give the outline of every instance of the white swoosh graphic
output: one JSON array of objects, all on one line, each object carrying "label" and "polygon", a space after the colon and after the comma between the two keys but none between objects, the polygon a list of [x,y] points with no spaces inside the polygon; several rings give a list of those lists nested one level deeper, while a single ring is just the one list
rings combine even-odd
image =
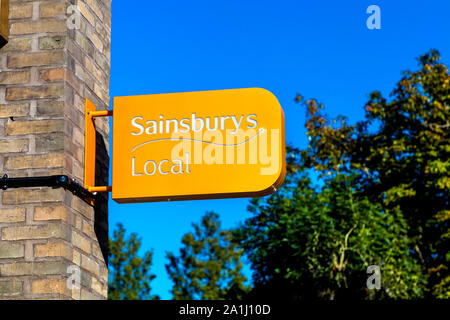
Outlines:
[{"label": "white swoosh graphic", "polygon": [[199,142],[212,145],[227,147],[239,146],[239,145],[247,143],[255,138],[259,135],[265,130],[262,127],[257,134],[247,140],[240,143],[226,145],[228,144],[221,144],[205,141],[195,139],[177,138],[169,138],[153,140],[142,143],[134,147],[131,151],[132,152],[133,152],[140,147],[153,142],[168,141],[188,141]]}]

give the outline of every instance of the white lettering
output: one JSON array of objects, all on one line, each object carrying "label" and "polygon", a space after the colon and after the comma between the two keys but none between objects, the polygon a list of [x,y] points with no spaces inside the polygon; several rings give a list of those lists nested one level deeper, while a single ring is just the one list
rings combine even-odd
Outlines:
[{"label": "white lettering", "polygon": [[236,128],[234,132],[231,132],[231,134],[235,134],[239,129],[242,122],[242,120],[244,116],[242,114],[241,117],[238,123],[237,120],[235,116],[233,116],[231,117]]},{"label": "white lettering", "polygon": [[144,131],[144,126],[138,123],[137,122],[138,119],[143,120],[143,118],[141,117],[136,117],[132,119],[131,123],[132,125],[140,130],[138,133],[134,132],[131,132],[132,135],[141,135]]},{"label": "white lettering", "polygon": [[[174,159],[173,161],[175,164],[172,166],[171,171],[174,174],[180,174],[184,173],[182,169],[182,161],[179,159]],[[175,171],[176,168],[180,169],[177,171]],[[176,161],[177,163],[175,163]]]},{"label": "white lettering", "polygon": [[[195,132],[201,132],[199,131],[203,130],[204,125],[204,121],[201,117],[197,118],[195,113],[193,113],[192,116],[192,130]],[[200,121],[201,125],[200,128],[197,129],[197,121]]]},{"label": "white lettering", "polygon": [[247,128],[249,129],[256,128],[257,124],[257,123],[256,119],[251,119],[252,117],[256,118],[258,116],[254,114],[252,114],[247,116],[247,121],[248,123],[252,123],[253,125],[254,126],[249,126],[248,124]]},{"label": "white lettering", "polygon": [[[149,125],[145,130],[146,134],[156,134],[157,132],[157,122],[152,120],[148,121],[146,123],[148,126],[150,123],[150,127]],[[153,130],[151,133],[150,130],[152,127],[153,129]]]},{"label": "white lettering", "polygon": [[132,176],[142,176],[142,173],[136,173],[135,168],[135,157],[133,157],[132,160]]},{"label": "white lettering", "polygon": [[189,122],[190,120],[185,118],[183,119],[181,119],[180,124],[181,127],[185,128],[184,130],[180,130],[181,133],[187,133],[190,129],[190,125],[187,123],[184,122]]},{"label": "white lettering", "polygon": [[227,116],[223,116],[219,117],[221,118],[221,130],[224,130],[225,128],[225,123],[226,119],[228,119],[231,117]]},{"label": "white lettering", "polygon": [[170,162],[167,160],[163,160],[159,163],[158,168],[160,173],[164,175],[165,175],[169,173],[169,171],[162,171],[162,167],[161,169],[163,163],[166,162]]},{"label": "white lettering", "polygon": [[[204,130],[209,131],[226,130],[227,125],[226,120],[228,119],[232,120],[234,127],[230,134],[236,134],[243,126],[243,119],[246,117],[242,114],[239,118],[235,115],[227,116],[201,117],[197,117],[196,113],[192,113],[191,118],[182,118],[181,120],[175,119],[164,119],[163,115],[159,115],[159,120],[151,120],[145,121],[143,117],[139,116],[132,118],[131,125],[138,130],[131,131],[131,135],[138,136],[144,133],[148,135],[159,134],[165,134],[187,133],[191,131],[195,133],[202,132]],[[258,123],[256,114],[251,114],[246,116],[247,123],[247,128],[252,129],[257,127]]]},{"label": "white lettering", "polygon": [[[157,165],[156,166],[156,162],[152,160],[150,160],[146,162],[144,166],[144,170],[145,174],[150,175],[151,175],[155,174]],[[148,172],[147,168],[148,164],[149,164],[152,163],[153,165],[153,172],[151,173]]]}]

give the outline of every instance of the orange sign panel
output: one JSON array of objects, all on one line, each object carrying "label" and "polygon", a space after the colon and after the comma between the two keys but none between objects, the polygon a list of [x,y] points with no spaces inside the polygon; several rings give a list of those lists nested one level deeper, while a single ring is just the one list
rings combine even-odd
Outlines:
[{"label": "orange sign panel", "polygon": [[112,199],[121,203],[261,196],[270,194],[280,188],[285,176],[285,140],[283,111],[276,97],[268,91],[260,88],[226,90],[120,97],[114,97],[112,175]]}]

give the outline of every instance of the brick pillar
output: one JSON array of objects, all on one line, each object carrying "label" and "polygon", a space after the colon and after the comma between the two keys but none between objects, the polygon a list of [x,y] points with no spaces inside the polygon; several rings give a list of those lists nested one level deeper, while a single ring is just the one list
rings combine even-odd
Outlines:
[{"label": "brick pillar", "polygon": [[[109,95],[111,15],[111,0],[10,0],[10,36],[8,45],[0,50],[0,175],[7,174],[11,177],[26,177],[62,174],[73,177],[82,185],[84,172],[84,102],[87,97],[101,110],[109,109]],[[98,195],[94,208],[68,191],[43,187],[0,190],[0,299],[104,299],[107,295],[107,194]],[[98,118],[96,122],[97,128],[97,143],[96,182],[98,186],[108,184],[109,160],[109,127],[107,118]],[[75,29],[67,23],[67,8],[74,4],[79,10],[81,23]],[[69,266],[78,266],[81,271],[81,287],[67,285],[69,276],[68,269],[76,274]]]}]

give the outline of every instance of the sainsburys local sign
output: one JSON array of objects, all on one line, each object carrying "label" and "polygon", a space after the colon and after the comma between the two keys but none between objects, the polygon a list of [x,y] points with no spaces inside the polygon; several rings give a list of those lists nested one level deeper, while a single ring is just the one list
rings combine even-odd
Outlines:
[{"label": "sainsburys local sign", "polygon": [[283,110],[275,96],[267,90],[258,88],[224,90],[120,97],[114,97],[112,168],[112,198],[119,203],[204,199],[261,196],[267,195],[277,190],[283,183],[286,171],[285,158],[285,135]]}]

